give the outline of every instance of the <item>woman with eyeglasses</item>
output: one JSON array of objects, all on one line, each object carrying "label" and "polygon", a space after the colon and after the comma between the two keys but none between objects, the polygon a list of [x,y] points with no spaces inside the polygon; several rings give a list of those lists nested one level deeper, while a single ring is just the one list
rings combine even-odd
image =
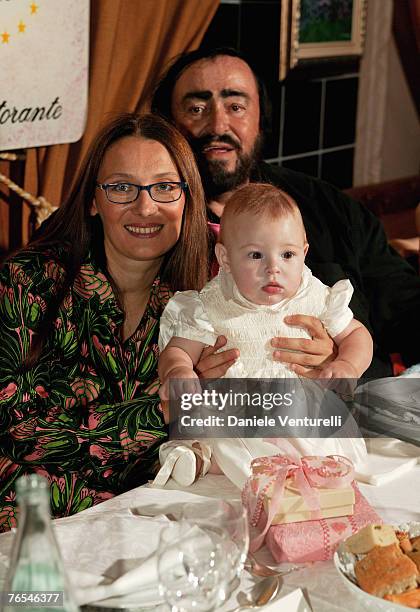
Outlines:
[{"label": "woman with eyeglasses", "polygon": [[153,473],[160,443],[168,437],[159,401],[157,371],[159,318],[170,296],[177,290],[199,289],[206,283],[208,270],[208,246],[204,197],[200,178],[190,147],[177,130],[159,117],[125,114],[112,121],[96,136],[68,198],[33,241],[3,265],[0,278],[0,531],[16,526],[14,484],[17,477],[31,471],[47,476],[51,484],[51,501],[54,517],[73,514],[145,482]]}]

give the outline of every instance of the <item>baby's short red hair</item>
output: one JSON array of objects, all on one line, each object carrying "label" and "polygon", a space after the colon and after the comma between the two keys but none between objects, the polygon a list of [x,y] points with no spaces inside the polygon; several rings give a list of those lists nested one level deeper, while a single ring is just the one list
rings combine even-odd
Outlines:
[{"label": "baby's short red hair", "polygon": [[263,183],[249,183],[235,191],[226,202],[221,220],[220,227],[219,242],[224,243],[226,238],[229,234],[229,227],[234,221],[235,217],[245,214],[258,217],[266,217],[270,219],[278,219],[290,215],[297,217],[301,221],[304,234],[305,232],[301,215],[298,205],[292,197],[280,189],[272,185]]}]

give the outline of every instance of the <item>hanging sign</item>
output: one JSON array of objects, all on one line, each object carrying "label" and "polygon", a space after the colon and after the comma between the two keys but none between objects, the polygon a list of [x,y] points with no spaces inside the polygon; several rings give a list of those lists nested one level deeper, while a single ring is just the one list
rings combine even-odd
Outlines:
[{"label": "hanging sign", "polygon": [[0,0],[0,151],[38,146],[73,142],[79,140],[83,134],[87,111],[88,82],[89,22],[89,0]]}]

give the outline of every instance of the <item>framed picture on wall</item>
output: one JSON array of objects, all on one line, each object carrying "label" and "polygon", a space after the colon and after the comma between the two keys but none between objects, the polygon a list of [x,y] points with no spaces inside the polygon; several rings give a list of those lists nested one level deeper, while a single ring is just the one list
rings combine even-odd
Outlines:
[{"label": "framed picture on wall", "polygon": [[364,41],[367,0],[282,0],[281,7],[280,52],[280,80],[284,79],[289,69],[295,68],[300,63],[312,60],[327,59],[361,55]]}]

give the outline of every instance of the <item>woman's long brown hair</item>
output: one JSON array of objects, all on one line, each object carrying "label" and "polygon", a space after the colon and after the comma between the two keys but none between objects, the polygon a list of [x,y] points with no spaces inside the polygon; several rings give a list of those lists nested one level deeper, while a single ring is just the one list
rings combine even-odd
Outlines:
[{"label": "woman's long brown hair", "polygon": [[95,191],[98,172],[107,149],[115,142],[127,136],[135,136],[157,141],[167,149],[177,169],[182,181],[186,181],[188,186],[180,236],[176,244],[166,255],[160,273],[161,279],[172,290],[202,289],[208,278],[208,233],[205,208],[205,199],[200,177],[193,154],[186,140],[173,126],[157,115],[140,115],[125,113],[117,117],[103,128],[93,141],[74,182],[69,196],[59,209],[45,224],[25,249],[37,250],[60,246],[64,248],[64,279],[33,341],[30,352],[25,362],[26,368],[30,368],[38,360],[61,303],[79,271],[88,250],[92,248],[106,267],[105,255],[103,249],[103,233],[102,224],[98,217],[92,218],[90,213]]}]

